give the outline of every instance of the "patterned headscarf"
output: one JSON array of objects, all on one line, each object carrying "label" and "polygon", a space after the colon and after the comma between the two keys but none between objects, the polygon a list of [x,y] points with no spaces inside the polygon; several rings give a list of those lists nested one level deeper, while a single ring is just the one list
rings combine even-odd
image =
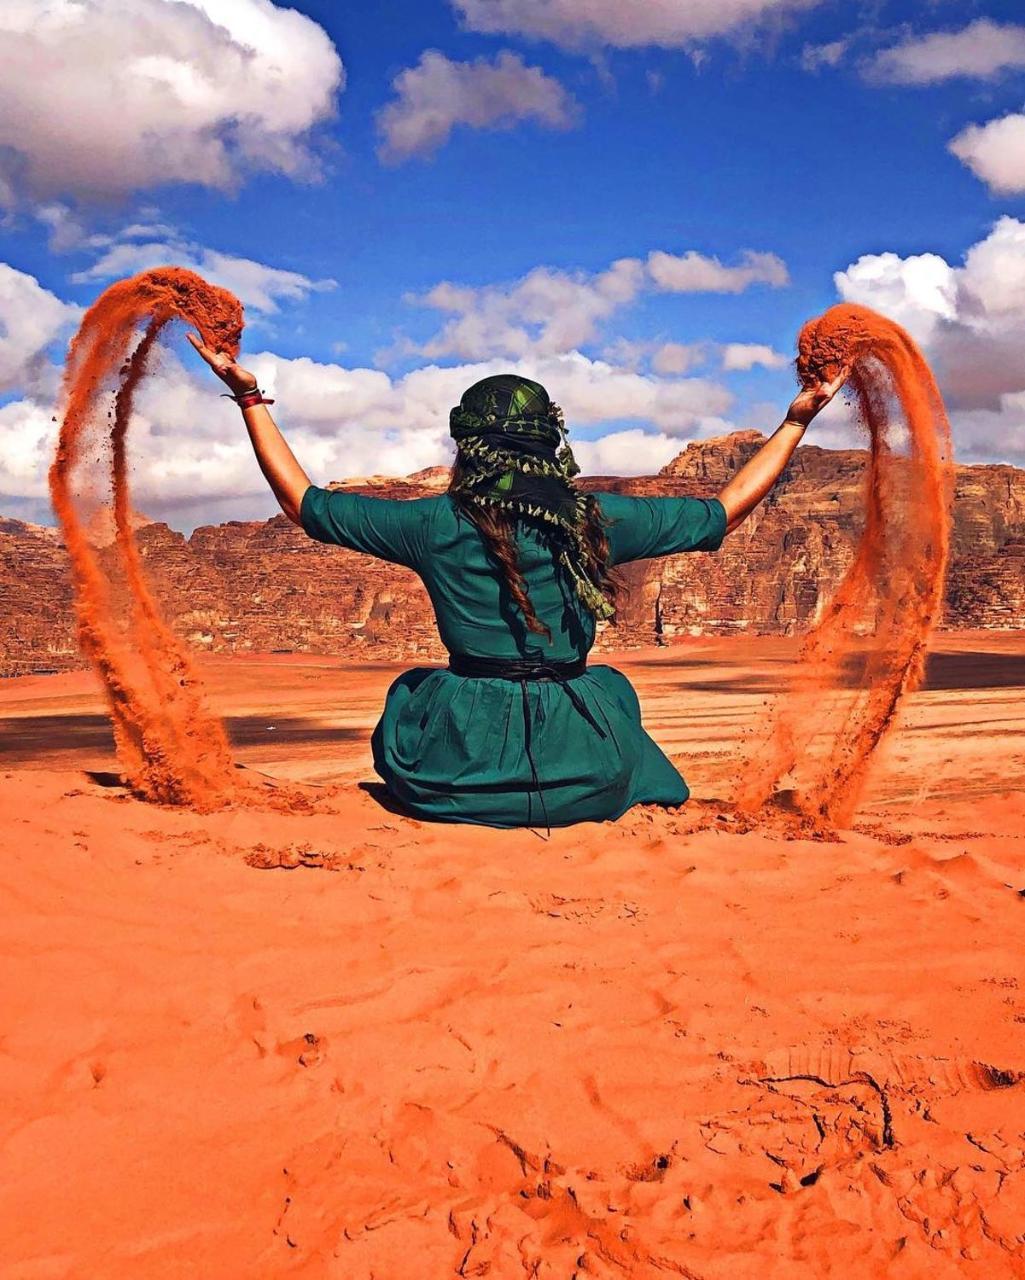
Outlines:
[{"label": "patterned headscarf", "polygon": [[584,532],[589,508],[588,495],[577,492],[570,481],[580,471],[568,442],[561,410],[552,403],[543,385],[513,374],[488,377],[470,387],[450,414],[450,433],[457,443],[463,476],[455,491],[473,504],[494,506],[537,521],[551,536],[559,561],[567,571],[583,604],[597,617],[610,618],[615,611],[585,567],[588,561]]}]

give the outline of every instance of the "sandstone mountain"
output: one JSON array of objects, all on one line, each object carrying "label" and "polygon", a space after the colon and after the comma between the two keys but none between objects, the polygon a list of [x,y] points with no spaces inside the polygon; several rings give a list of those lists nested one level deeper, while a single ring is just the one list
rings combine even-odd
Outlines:
[{"label": "sandstone mountain", "polygon": [[[136,533],[155,593],[176,630],[201,651],[300,651],[342,654],[367,660],[443,657],[425,591],[411,572],[370,557],[316,543],[281,516],[265,522],[236,522],[199,528],[189,538],[159,523],[145,523]],[[833,451],[810,445],[799,448],[775,491],[715,555],[679,555],[624,567],[618,622],[600,627],[599,649],[673,642],[691,634],[740,632],[793,633],[813,622],[851,561],[863,513],[864,450]],[[954,541],[944,620],[948,627],[1025,628],[1025,472],[1008,465],[958,466],[954,504]],[[0,676],[80,665],[66,557],[57,530],[0,518]],[[713,495],[764,440],[756,431],[692,443],[656,476],[634,478],[582,477],[581,488],[643,495]],[[410,498],[439,493],[447,482],[447,468],[433,467],[402,479],[378,476],[343,482],[335,487],[386,497]]]}]

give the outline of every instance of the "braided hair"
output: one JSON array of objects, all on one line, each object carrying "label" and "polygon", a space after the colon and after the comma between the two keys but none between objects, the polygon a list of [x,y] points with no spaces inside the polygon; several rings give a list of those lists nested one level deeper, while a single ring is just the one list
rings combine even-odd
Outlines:
[{"label": "braided hair", "polygon": [[512,374],[484,379],[467,390],[450,416],[450,429],[458,447],[448,491],[454,505],[476,525],[529,631],[552,638],[550,628],[537,618],[520,566],[512,529],[520,519],[544,533],[558,563],[569,575],[581,601],[596,618],[613,618],[619,585],[610,573],[607,522],[594,495],[577,492],[571,478],[579,472],[566,437],[563,415],[540,384]]}]

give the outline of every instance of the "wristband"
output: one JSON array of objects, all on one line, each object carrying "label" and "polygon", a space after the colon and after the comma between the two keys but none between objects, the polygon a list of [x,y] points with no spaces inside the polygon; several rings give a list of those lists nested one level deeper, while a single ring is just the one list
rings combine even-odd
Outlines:
[{"label": "wristband", "polygon": [[784,426],[789,425],[800,427],[802,430],[806,430],[809,424],[800,422],[790,418],[784,420],[783,424]]},{"label": "wristband", "polygon": [[274,400],[265,397],[260,389],[255,388],[250,391],[232,395],[229,393],[222,393],[222,398],[231,398],[243,409],[251,407],[260,404],[273,404]]}]

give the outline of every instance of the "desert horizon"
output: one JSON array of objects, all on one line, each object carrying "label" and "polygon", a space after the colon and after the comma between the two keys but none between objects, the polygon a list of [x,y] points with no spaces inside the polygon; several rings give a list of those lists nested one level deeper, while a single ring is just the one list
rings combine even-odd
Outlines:
[{"label": "desert horizon", "polygon": [[[266,521],[231,521],[181,534],[138,514],[132,520],[157,600],[177,633],[199,652],[282,650],[367,657],[443,658],[427,594],[410,571],[344,549],[316,546],[279,514]],[[687,554],[625,565],[618,571],[625,588],[616,622],[598,625],[597,650],[679,642],[700,634],[796,634],[814,624],[848,568],[863,525],[866,450],[825,449],[812,438],[799,447],[770,502],[713,557],[697,566]],[[953,551],[940,627],[1019,630],[1025,617],[1025,470],[1008,464],[957,464],[953,508]],[[0,517],[0,676],[82,665],[75,630],[72,584],[58,531]],[[749,458],[765,436],[746,431],[690,442],[654,476],[580,476],[579,488],[644,496],[708,496]],[[446,484],[447,468],[431,467],[404,477],[351,477],[327,487],[384,498],[416,498],[439,493]]]}]

